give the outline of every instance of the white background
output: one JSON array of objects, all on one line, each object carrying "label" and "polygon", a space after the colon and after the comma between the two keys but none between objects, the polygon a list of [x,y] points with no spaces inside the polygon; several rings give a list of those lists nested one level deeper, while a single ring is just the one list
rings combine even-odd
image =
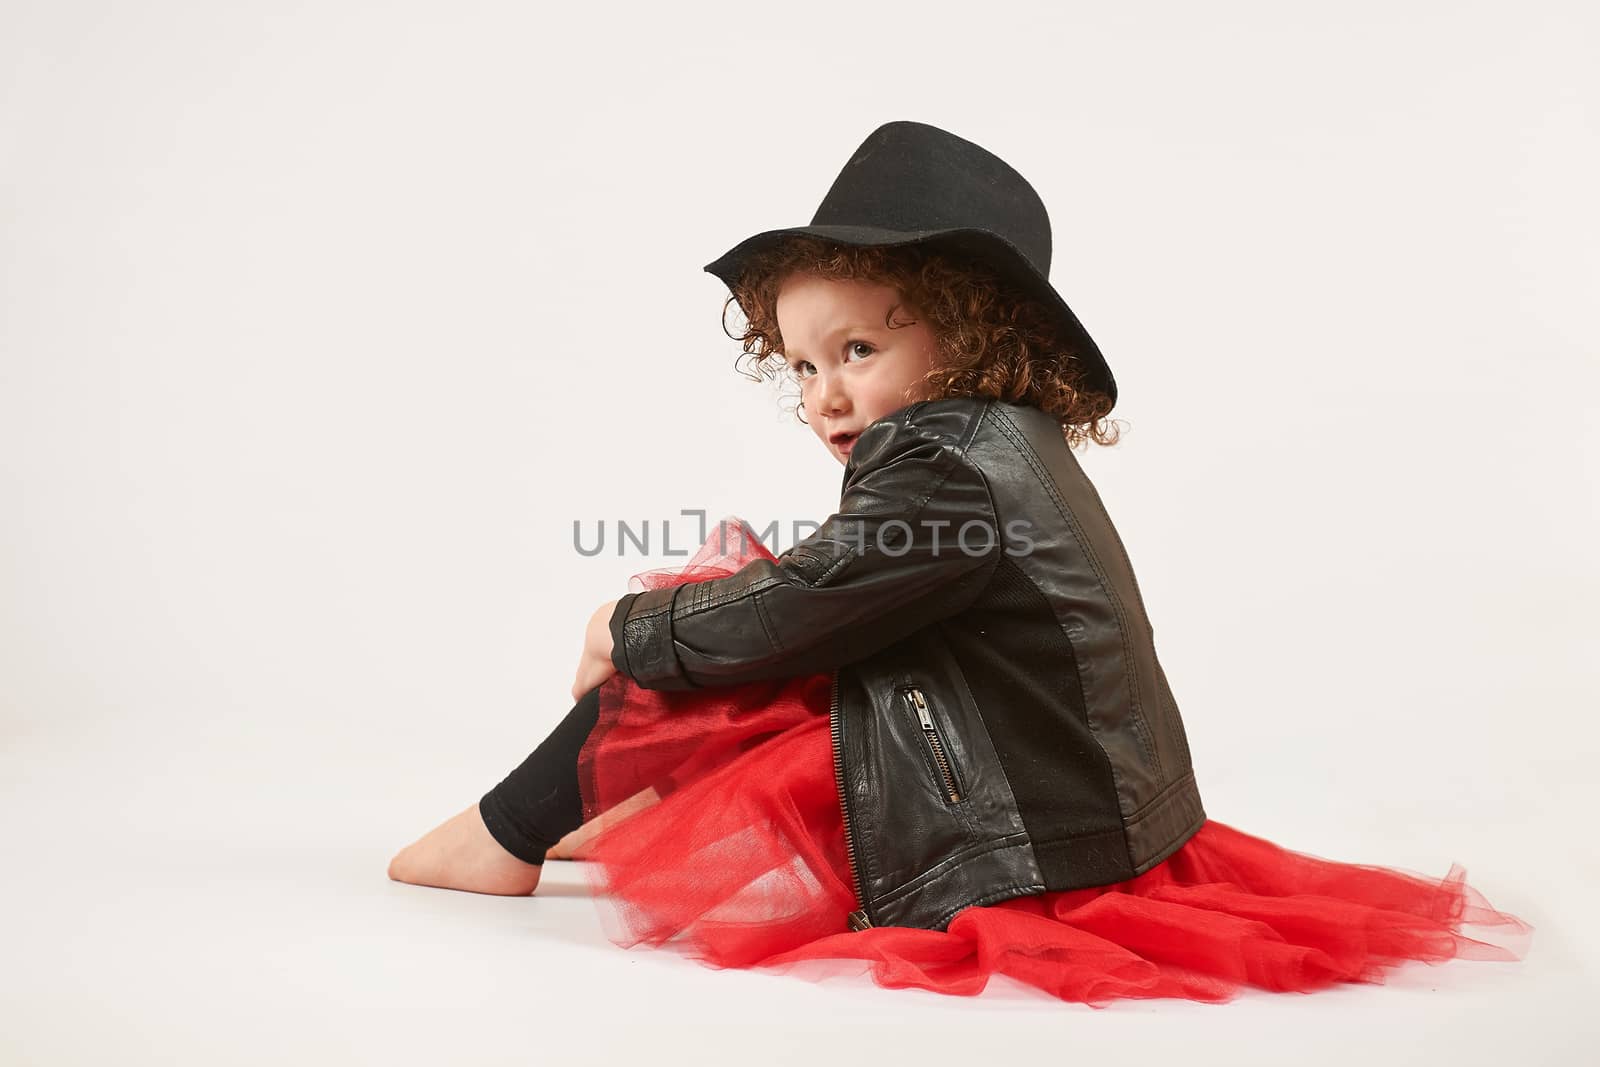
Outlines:
[{"label": "white background", "polygon": [[[1579,3],[861,4],[97,3],[5,1],[0,10],[0,825],[4,840],[0,1062],[527,1062],[647,1057],[654,1062],[968,1062],[1045,1056],[1334,1061],[1571,1062],[1594,1037],[1595,726],[1598,214],[1594,15]],[[824,518],[836,503],[841,470],[767,385],[741,379],[720,321],[725,289],[701,267],[751,232],[805,222],[857,143],[894,118],[931,122],[1000,153],[1041,191],[1055,224],[1054,281],[1106,353],[1121,387],[1122,444],[1083,455],[1135,563],[1211,817],[1303,852],[1440,876],[1460,861],[1477,889],[1537,927],[1524,963],[1457,962],[1309,997],[1248,992],[1230,1006],[1124,1001],[1099,1013],[997,978],[979,999],[706,968],[668,953],[611,946],[575,866],[554,864],[534,899],[504,899],[389,883],[389,856],[495,784],[566,712],[585,619],[640,570],[682,560],[576,553],[571,524],[660,522],[689,507],[765,522]]]}]

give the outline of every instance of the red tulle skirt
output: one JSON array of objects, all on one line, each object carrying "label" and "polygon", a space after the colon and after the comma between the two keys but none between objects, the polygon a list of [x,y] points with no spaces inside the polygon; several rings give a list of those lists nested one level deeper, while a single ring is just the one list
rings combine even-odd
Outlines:
[{"label": "red tulle skirt", "polygon": [[[1374,865],[1341,863],[1288,849],[1212,819],[1167,860],[1138,877],[1104,886],[1020,897],[959,911],[943,932],[894,926],[850,931],[846,915],[857,906],[847,863],[828,721],[830,676],[819,675],[691,691],[651,691],[615,674],[600,689],[600,718],[579,756],[585,823],[571,854],[586,861],[592,887],[612,905],[601,910],[609,938],[621,946],[666,946],[713,967],[763,968],[815,978],[869,972],[877,984],[972,996],[1000,973],[1064,999],[1098,1007],[1120,998],[1176,997],[1213,1002],[1230,1000],[1243,984],[1274,991],[1314,991],[1342,982],[1383,982],[1384,972],[1408,960],[1520,960],[1531,940],[1531,925],[1491,907],[1455,863],[1442,881]],[[635,574],[633,591],[728,575],[753,558],[774,558],[737,517],[722,520],[687,566]],[[1500,927],[1502,945],[1463,934],[1466,925]]]}]

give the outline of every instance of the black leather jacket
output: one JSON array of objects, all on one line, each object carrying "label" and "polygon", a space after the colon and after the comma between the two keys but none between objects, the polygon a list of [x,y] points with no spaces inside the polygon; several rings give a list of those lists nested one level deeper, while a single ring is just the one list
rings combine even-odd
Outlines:
[{"label": "black leather jacket", "polygon": [[1184,728],[1160,663],[1135,576],[1115,528],[1052,415],[1030,406],[973,397],[913,403],[864,427],[845,467],[840,508],[819,530],[777,558],[753,561],[729,577],[625,595],[611,618],[614,666],[644,688],[678,690],[832,671],[831,723],[835,768],[858,904],[851,927],[887,925],[943,929],[960,909],[1028,894],[1109,884],[1142,874],[1177,850],[1205,821]]}]

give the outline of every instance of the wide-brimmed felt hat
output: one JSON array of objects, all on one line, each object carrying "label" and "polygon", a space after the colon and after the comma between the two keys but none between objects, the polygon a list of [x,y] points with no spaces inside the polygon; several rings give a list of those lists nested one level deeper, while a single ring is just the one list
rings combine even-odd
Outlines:
[{"label": "wide-brimmed felt hat", "polygon": [[1101,352],[1069,306],[1048,280],[1052,249],[1051,227],[1045,205],[1031,185],[1009,164],[981,146],[932,125],[904,120],[882,124],[861,143],[839,173],[808,225],[763,231],[743,240],[704,268],[733,289],[751,258],[789,236],[807,235],[848,245],[907,245],[926,241],[981,262],[1038,299],[1056,320],[1061,338],[1085,366],[1085,386],[1116,400],[1116,382]]}]

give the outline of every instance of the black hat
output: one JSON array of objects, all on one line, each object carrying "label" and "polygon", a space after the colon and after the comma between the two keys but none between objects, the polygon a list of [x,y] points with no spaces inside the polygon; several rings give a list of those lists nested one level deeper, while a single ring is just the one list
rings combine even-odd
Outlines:
[{"label": "black hat", "polygon": [[928,241],[983,262],[1039,299],[1057,321],[1060,333],[1086,367],[1085,385],[1116,400],[1116,383],[1098,347],[1048,280],[1052,243],[1048,214],[1040,197],[1018,171],[986,149],[937,127],[913,121],[894,121],[880,126],[863,141],[836,178],[809,225],[765,231],[745,239],[704,268],[733,288],[750,257],[791,235],[808,235],[847,245],[904,245]]}]

